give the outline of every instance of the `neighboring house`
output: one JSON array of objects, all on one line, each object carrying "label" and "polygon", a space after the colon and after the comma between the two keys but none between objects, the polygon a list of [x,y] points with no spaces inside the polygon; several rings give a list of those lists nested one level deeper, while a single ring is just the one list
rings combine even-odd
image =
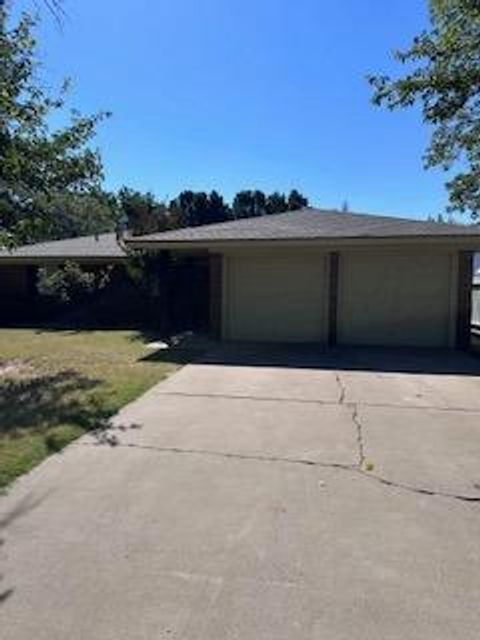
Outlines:
[{"label": "neighboring house", "polygon": [[470,339],[470,298],[472,286],[472,257],[474,251],[480,251],[480,227],[416,221],[389,217],[327,211],[306,208],[299,211],[172,231],[133,238],[127,241],[131,248],[162,252],[163,257],[185,255],[209,257],[210,267],[210,321],[211,330],[226,340],[260,341],[316,342],[324,344],[449,347],[467,347]]},{"label": "neighboring house", "polygon": [[125,263],[127,258],[126,252],[118,245],[115,233],[108,233],[95,236],[90,236],[46,242],[22,246],[11,250],[0,250],[0,298],[2,302],[0,314],[4,317],[7,313],[13,315],[32,308],[32,300],[37,295],[36,291],[37,273],[39,267],[53,267],[62,265],[67,261],[74,261],[86,268],[93,270],[106,265],[121,265]]},{"label": "neighboring house", "polygon": [[472,325],[478,334],[480,331],[480,253],[475,254],[474,265],[473,290],[472,295]]}]

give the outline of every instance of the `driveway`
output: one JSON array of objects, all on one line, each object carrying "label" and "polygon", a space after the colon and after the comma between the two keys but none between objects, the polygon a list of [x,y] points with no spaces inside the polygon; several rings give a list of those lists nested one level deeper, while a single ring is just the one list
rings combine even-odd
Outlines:
[{"label": "driveway", "polygon": [[0,504],[1,539],[0,626],[2,640],[175,640],[306,640],[478,640],[480,617],[480,362],[462,354],[393,352],[357,349],[325,354],[306,348],[231,347],[218,348],[200,362],[186,367],[119,413],[109,434],[85,437],[16,483]]}]

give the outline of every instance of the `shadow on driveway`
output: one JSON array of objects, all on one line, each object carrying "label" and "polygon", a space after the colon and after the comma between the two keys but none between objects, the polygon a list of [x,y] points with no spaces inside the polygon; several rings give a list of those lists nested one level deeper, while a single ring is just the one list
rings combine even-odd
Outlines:
[{"label": "shadow on driveway", "polygon": [[[350,371],[376,371],[380,372],[480,376],[480,359],[462,351],[429,349],[364,347],[350,347],[327,349],[317,344],[288,345],[257,343],[223,343],[216,346],[203,355],[200,351],[194,362],[201,364],[256,367],[339,370]],[[143,360],[153,362],[168,358],[168,350],[164,351],[160,350],[146,356]]]}]

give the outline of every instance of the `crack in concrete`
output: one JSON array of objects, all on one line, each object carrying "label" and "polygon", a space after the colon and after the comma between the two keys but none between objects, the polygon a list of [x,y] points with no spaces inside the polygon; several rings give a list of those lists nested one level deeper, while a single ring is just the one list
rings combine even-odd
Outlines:
[{"label": "crack in concrete", "polygon": [[342,405],[344,404],[346,393],[346,388],[344,384],[338,371],[333,375],[335,375],[335,379],[338,387],[339,387],[339,396],[338,403],[336,404]]},{"label": "crack in concrete", "polygon": [[352,421],[355,427],[356,431],[356,437],[358,449],[358,468],[363,469],[366,460],[363,427],[359,417],[359,409],[357,404],[352,404]]},{"label": "crack in concrete", "polygon": [[[237,395],[210,393],[192,393],[168,391],[158,392],[158,396],[172,396],[183,397],[234,400],[246,400],[260,402],[278,402],[308,404],[316,404],[328,406],[340,406],[351,405],[354,403],[345,402],[345,395],[341,403],[342,396],[336,400],[326,400],[267,396],[263,397],[237,394]],[[450,407],[442,407],[431,405],[397,404],[387,403],[356,402],[357,407],[378,408],[386,408],[412,410],[429,410],[441,412],[454,412],[480,414],[480,408]]]},{"label": "crack in concrete", "polygon": [[346,406],[350,407],[352,412],[351,419],[355,429],[358,453],[358,465],[359,469],[363,469],[365,462],[365,452],[363,428],[362,424],[359,418],[359,408],[357,403],[345,402],[347,390],[346,386],[339,372],[335,371],[334,375],[339,391],[338,406]]},{"label": "crack in concrete", "polygon": [[428,489],[390,480],[381,476],[368,472],[362,469],[353,469],[364,477],[383,485],[416,494],[436,497],[440,497],[468,503],[480,503],[480,496],[472,496],[464,494],[458,494],[449,492],[445,492],[433,489]]},{"label": "crack in concrete", "polygon": [[351,420],[355,428],[357,447],[357,463],[353,464],[326,462],[311,459],[242,453],[237,453],[197,449],[186,449],[179,447],[160,447],[152,445],[144,445],[132,443],[122,443],[114,433],[102,432],[97,434],[97,442],[91,446],[106,445],[174,454],[208,456],[238,460],[301,465],[312,467],[318,467],[355,473],[385,486],[395,488],[415,494],[446,498],[462,502],[480,503],[480,496],[473,496],[429,489],[394,481],[372,473],[366,467],[366,449],[364,427],[359,415],[360,407],[377,407],[403,409],[417,409],[443,411],[459,411],[480,413],[480,409],[466,409],[444,408],[410,405],[399,405],[351,402],[346,402],[347,388],[338,371],[335,371],[335,378],[339,392],[338,401],[330,401],[249,396],[216,394],[196,394],[181,392],[170,392],[158,394],[191,397],[205,397],[219,399],[288,402],[293,402],[347,407],[351,410]]},{"label": "crack in concrete", "polygon": [[94,443],[78,443],[84,446],[100,446],[105,444],[115,447],[128,448],[155,451],[162,453],[166,453],[217,457],[229,459],[253,461],[263,462],[292,464],[310,466],[316,466],[335,469],[356,469],[356,465],[349,465],[341,463],[329,463],[306,458],[298,458],[255,454],[239,453],[201,449],[193,449],[177,447],[164,447],[152,445],[131,443],[123,443],[115,436],[109,437],[107,436]]},{"label": "crack in concrete", "polygon": [[275,456],[265,456],[254,454],[247,454],[198,449],[184,449],[180,447],[162,447],[151,445],[143,445],[132,443],[122,443],[115,438],[110,440],[105,439],[96,443],[75,443],[70,446],[101,446],[107,444],[114,447],[143,450],[166,454],[194,455],[214,457],[244,461],[290,464],[344,471],[354,473],[388,487],[399,489],[413,494],[439,497],[467,503],[480,503],[480,496],[473,496],[453,493],[424,488],[393,481],[378,475],[367,472],[357,464],[350,465],[341,463],[331,463],[305,458],[298,458]]}]

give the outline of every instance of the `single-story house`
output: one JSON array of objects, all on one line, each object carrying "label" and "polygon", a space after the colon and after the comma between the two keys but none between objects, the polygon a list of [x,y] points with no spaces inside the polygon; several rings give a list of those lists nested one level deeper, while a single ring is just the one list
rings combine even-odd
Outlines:
[{"label": "single-story house", "polygon": [[36,283],[38,268],[43,267],[58,267],[68,261],[73,261],[91,270],[111,265],[117,266],[125,264],[127,257],[125,250],[121,248],[117,241],[115,233],[101,234],[20,246],[12,250],[0,249],[0,298],[2,302],[0,317],[13,316],[31,308],[32,302],[37,295]]},{"label": "single-story house", "polygon": [[298,211],[140,236],[126,240],[131,248],[160,253],[166,262],[174,255],[188,255],[208,258],[210,266],[210,323],[212,331],[225,340],[245,341],[312,342],[334,345],[368,345],[466,348],[470,342],[471,304],[474,252],[480,251],[480,226],[446,224],[389,217],[305,208]]}]

